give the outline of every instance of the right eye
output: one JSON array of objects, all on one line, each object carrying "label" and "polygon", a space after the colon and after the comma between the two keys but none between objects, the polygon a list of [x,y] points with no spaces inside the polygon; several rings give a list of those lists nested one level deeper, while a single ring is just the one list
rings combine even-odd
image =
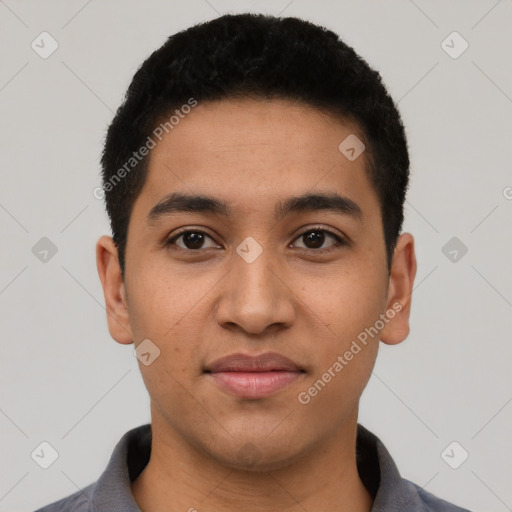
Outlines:
[{"label": "right eye", "polygon": [[[186,230],[174,235],[166,241],[165,246],[171,247],[169,246],[175,245],[181,249],[187,251],[191,251],[196,252],[202,248],[206,238],[213,240],[206,232],[199,230]],[[176,242],[181,239],[181,245]],[[216,244],[211,247],[218,247]]]}]

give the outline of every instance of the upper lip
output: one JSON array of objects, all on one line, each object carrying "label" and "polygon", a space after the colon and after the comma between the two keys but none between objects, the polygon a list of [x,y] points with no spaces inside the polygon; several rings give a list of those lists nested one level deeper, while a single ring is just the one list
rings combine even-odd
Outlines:
[{"label": "upper lip", "polygon": [[252,356],[240,353],[233,354],[216,360],[206,367],[205,371],[209,373],[228,372],[255,372],[278,371],[305,371],[291,360],[280,354],[271,352],[267,352],[256,356]]}]

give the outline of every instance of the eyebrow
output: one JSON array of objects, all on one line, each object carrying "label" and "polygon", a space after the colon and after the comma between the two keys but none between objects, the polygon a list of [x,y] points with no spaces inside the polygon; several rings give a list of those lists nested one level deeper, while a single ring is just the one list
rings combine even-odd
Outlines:
[{"label": "eyebrow", "polygon": [[[328,211],[349,216],[360,220],[363,216],[362,209],[353,200],[335,193],[306,193],[299,196],[294,196],[278,203],[274,210],[274,219],[278,221],[292,213],[301,213],[311,211]],[[214,197],[203,195],[192,195],[176,192],[167,195],[154,206],[147,215],[147,224],[154,224],[161,218],[172,214],[188,212],[205,213],[226,217],[233,216],[233,211],[229,204]]]}]

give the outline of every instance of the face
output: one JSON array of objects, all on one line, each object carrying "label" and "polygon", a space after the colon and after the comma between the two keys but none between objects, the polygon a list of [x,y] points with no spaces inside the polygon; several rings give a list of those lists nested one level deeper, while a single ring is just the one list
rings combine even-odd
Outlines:
[{"label": "face", "polygon": [[[410,295],[415,268],[412,236],[402,234],[389,275],[378,199],[365,170],[365,154],[350,160],[337,148],[350,134],[365,140],[355,125],[336,120],[311,107],[282,100],[227,100],[200,104],[152,149],[147,180],[133,207],[128,234],[125,278],[123,283],[111,239],[103,236],[98,243],[98,267],[105,291],[111,335],[120,343],[151,341],[161,353],[150,365],[138,363],[152,402],[152,420],[214,459],[233,467],[244,467],[250,457],[257,468],[275,469],[287,465],[333,437],[347,421],[355,422],[359,398],[370,376],[377,355],[379,340],[395,344],[407,336]],[[210,197],[212,201],[173,200],[172,194]],[[215,364],[230,355],[238,355],[224,364]]]}]

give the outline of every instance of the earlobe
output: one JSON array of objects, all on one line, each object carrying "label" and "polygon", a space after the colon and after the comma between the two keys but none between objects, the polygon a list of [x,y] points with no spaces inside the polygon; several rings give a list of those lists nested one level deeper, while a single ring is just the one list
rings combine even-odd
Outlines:
[{"label": "earlobe", "polygon": [[389,281],[386,310],[389,321],[382,330],[380,337],[381,341],[389,345],[397,344],[403,341],[407,338],[410,329],[409,324],[413,286],[417,268],[414,246],[414,237],[409,233],[403,233],[398,240],[394,252]]},{"label": "earlobe", "polygon": [[101,236],[96,245],[96,260],[98,273],[103,289],[107,314],[107,320],[109,331],[113,339],[119,343],[124,344],[129,344],[133,342],[133,337],[130,325],[125,291],[123,279],[119,262],[117,249],[112,238],[108,236]]}]

